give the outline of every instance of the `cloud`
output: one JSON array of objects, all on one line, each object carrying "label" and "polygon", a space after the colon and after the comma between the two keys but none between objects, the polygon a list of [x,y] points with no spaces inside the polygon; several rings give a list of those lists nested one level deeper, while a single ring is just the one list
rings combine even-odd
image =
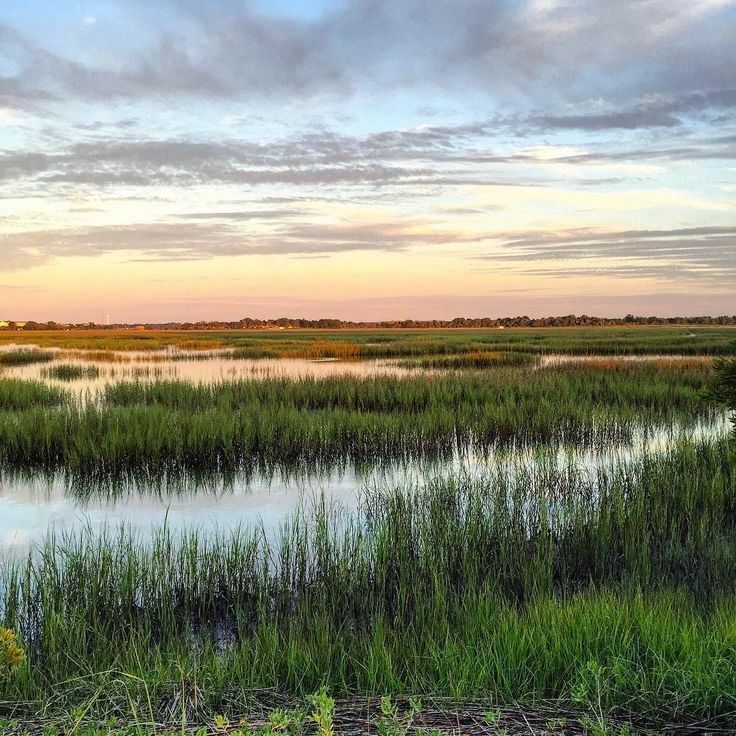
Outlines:
[{"label": "cloud", "polygon": [[[730,206],[724,190],[714,194],[712,172],[720,162],[736,159],[735,2],[583,0],[345,0],[307,18],[278,16],[241,0],[114,0],[115,29],[101,17],[93,29],[80,29],[79,13],[71,18],[76,41],[63,46],[37,27],[33,37],[0,23],[0,121],[11,128],[0,149],[0,183],[4,198],[27,201],[12,224],[50,229],[0,235],[1,270],[24,268],[56,258],[117,254],[123,259],[188,260],[247,254],[315,256],[348,251],[397,251],[436,245],[483,242],[453,224],[471,216],[475,227],[487,215],[496,227],[519,228],[521,222],[595,222],[597,212],[622,214],[631,223],[634,211],[654,224],[662,212],[688,208],[688,217],[710,217]],[[688,230],[584,231],[510,233],[493,258],[527,273],[565,275],[551,260],[558,257],[571,274],[693,278],[717,285],[733,278],[734,233],[692,228]],[[88,225],[93,219],[69,206],[87,202],[100,205],[104,216],[127,225]],[[470,201],[482,183],[510,188],[491,193],[502,212],[491,216],[488,203]],[[420,110],[401,123],[376,131],[377,121],[402,120],[402,109]],[[649,177],[655,183],[624,186],[633,177]],[[339,211],[331,203],[361,204]],[[176,201],[195,202],[191,212]],[[345,123],[346,104],[355,119]]]},{"label": "cloud", "polygon": [[[305,131],[267,142],[238,139],[213,141],[193,138],[149,139],[132,135],[140,122],[135,118],[124,118],[109,124],[117,127],[116,137],[97,137],[62,147],[0,151],[0,182],[26,181],[40,185],[121,186],[189,186],[201,184],[326,186],[335,185],[455,185],[478,182],[503,166],[545,163],[584,164],[640,161],[730,159],[736,157],[736,139],[714,128],[709,136],[694,137],[679,133],[677,145],[652,145],[630,148],[592,144],[578,151],[565,146],[540,146],[533,148],[493,150],[491,135],[520,126],[519,120],[503,119],[382,131],[361,136],[322,129]],[[531,125],[543,126],[544,131],[576,127],[594,130],[644,123],[649,112],[641,111],[567,117],[563,118],[531,116],[523,124],[528,131]],[[505,168],[505,183],[532,183],[528,176],[521,182]],[[97,132],[105,123],[83,123],[83,130]],[[670,108],[680,107],[680,103],[669,101]]]},{"label": "cloud", "polygon": [[238,224],[250,220],[272,220],[266,213],[228,213],[194,213],[173,217],[188,220],[106,226],[94,226],[0,234],[0,249],[4,255],[0,263],[0,271],[11,271],[34,267],[55,258],[88,257],[116,254],[128,260],[165,261],[182,261],[205,260],[225,256],[266,255],[311,255],[358,251],[396,251],[415,246],[451,243],[474,242],[481,238],[419,220],[410,220],[374,222],[277,224],[275,228],[262,231],[243,230]]},{"label": "cloud", "polygon": [[270,210],[236,211],[223,211],[179,213],[172,216],[179,219],[208,221],[209,220],[224,220],[234,222],[238,222],[258,220],[281,220],[287,218],[298,216],[303,213],[299,210],[274,209]]},{"label": "cloud", "polygon": [[434,224],[411,220],[407,218],[399,221],[359,223],[340,223],[321,225],[308,223],[292,227],[286,230],[286,235],[295,243],[324,243],[328,249],[334,247],[345,250],[358,249],[373,249],[386,250],[401,249],[414,244],[420,245],[477,242],[484,240],[486,236],[475,236],[460,231],[444,228],[438,228]]},{"label": "cloud", "polygon": [[645,109],[636,110],[627,110],[598,114],[568,115],[563,116],[545,115],[529,118],[526,123],[544,130],[575,130],[598,131],[618,129],[636,129],[652,127],[675,127],[681,124],[681,120],[668,111]]},{"label": "cloud", "polygon": [[[358,90],[413,89],[471,90],[513,103],[523,100],[552,103],[583,99],[592,93],[620,100],[654,92],[675,95],[700,90],[705,79],[711,89],[732,87],[736,55],[733,42],[733,3],[694,4],[675,0],[652,0],[646,3],[594,0],[578,3],[548,3],[495,0],[347,0],[315,19],[285,18],[257,11],[252,4],[231,0],[214,0],[204,6],[191,0],[151,3],[119,0],[125,10],[118,38],[112,37],[104,57],[82,46],[73,60],[50,51],[8,27],[0,27],[0,43],[19,71],[3,81],[13,83],[15,101],[72,97],[78,100],[104,100],[179,95],[230,98],[352,94]],[[148,30],[135,46],[124,39],[140,27]]]},{"label": "cloud", "polygon": [[667,95],[623,105],[604,112],[560,115],[546,114],[530,115],[520,121],[521,131],[528,127],[544,130],[580,130],[593,132],[618,129],[665,128],[673,128],[682,124],[682,117],[707,111],[726,110],[736,107],[736,88],[728,87],[721,89],[700,90],[678,95]]},{"label": "cloud", "polygon": [[672,280],[690,279],[707,282],[724,289],[736,280],[736,225],[730,226],[706,226],[674,229],[609,231],[578,229],[560,232],[530,232],[510,234],[503,238],[500,252],[482,256],[481,260],[492,260],[501,265],[506,262],[525,264],[524,271],[529,274],[561,277],[601,275],[622,278],[654,278]]},{"label": "cloud", "polygon": [[324,132],[319,136],[307,135],[268,145],[244,141],[213,143],[189,140],[101,140],[76,144],[69,149],[53,152],[0,152],[0,180],[28,179],[48,183],[103,185],[189,185],[201,183],[255,184],[379,184],[408,180],[422,180],[433,177],[432,169],[418,167],[410,155],[404,154],[405,165],[398,166],[370,155],[377,150],[370,144]]}]

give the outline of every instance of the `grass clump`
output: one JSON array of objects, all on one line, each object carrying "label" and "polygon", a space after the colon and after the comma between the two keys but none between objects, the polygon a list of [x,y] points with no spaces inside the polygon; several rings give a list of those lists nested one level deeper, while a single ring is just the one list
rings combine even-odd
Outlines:
[{"label": "grass clump", "polygon": [[494,352],[475,351],[457,355],[423,357],[416,360],[407,360],[400,363],[402,367],[412,368],[416,367],[434,369],[484,369],[502,366],[518,366],[532,363],[537,359],[533,354],[520,352]]},{"label": "grass clump", "polygon": [[53,353],[46,351],[35,349],[20,349],[16,350],[0,351],[0,366],[6,366],[10,367],[52,362],[55,359]]},{"label": "grass clump", "polygon": [[[531,349],[497,353],[524,363],[499,366],[481,336],[458,336],[454,344],[355,339],[362,351],[417,351],[418,360],[479,369],[401,378],[278,379],[227,381],[211,385],[165,381],[111,384],[85,402],[38,383],[0,380],[0,468],[48,470],[90,480],[191,470],[223,477],[242,468],[323,467],[334,462],[453,457],[460,450],[491,451],[502,444],[526,451],[518,464],[491,463],[476,475],[454,474],[367,491],[353,513],[319,500],[299,510],[273,535],[255,527],[226,531],[158,529],[149,540],[126,528],[51,535],[25,558],[0,561],[0,624],[24,654],[0,679],[0,702],[25,703],[42,712],[83,708],[84,719],[146,712],[151,723],[182,715],[188,719],[246,710],[254,689],[306,697],[324,687],[345,698],[385,695],[377,728],[387,736],[410,730],[416,709],[400,710],[390,699],[408,693],[531,705],[550,701],[585,712],[592,733],[613,713],[636,713],[643,719],[730,723],[736,707],[736,448],[725,439],[704,443],[683,441],[666,453],[636,456],[590,468],[559,456],[559,444],[602,448],[669,426],[685,426],[717,415],[707,392],[730,402],[730,363],[717,364],[722,380],[715,389],[704,361],[599,362],[539,367]],[[330,698],[325,691],[311,702],[314,727],[326,736],[337,730]],[[274,713],[269,733],[301,728],[304,722]],[[528,347],[534,335],[505,335],[506,344]],[[314,354],[344,349],[336,342],[316,347]],[[231,728],[221,714],[214,731]]]},{"label": "grass clump", "polygon": [[96,366],[61,363],[42,369],[42,377],[64,381],[72,381],[99,378],[101,370]]},{"label": "grass clump", "polygon": [[716,380],[712,390],[712,394],[713,398],[726,406],[729,410],[733,412],[732,421],[734,424],[734,431],[736,434],[736,359],[728,360],[724,358],[720,358],[715,363]]},{"label": "grass clump", "polygon": [[[51,387],[38,381],[27,381],[16,379],[0,379],[0,418],[4,412],[19,412],[33,409],[59,407],[68,400],[66,394],[58,388]],[[4,414],[8,417],[13,415]]]}]

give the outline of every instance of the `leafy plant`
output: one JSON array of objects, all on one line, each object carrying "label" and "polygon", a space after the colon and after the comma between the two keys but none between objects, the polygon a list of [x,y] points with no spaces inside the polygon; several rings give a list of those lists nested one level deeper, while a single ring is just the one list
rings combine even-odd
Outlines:
[{"label": "leafy plant", "polygon": [[318,730],[319,736],[334,736],[333,726],[335,707],[335,700],[329,696],[327,688],[323,687],[319,692],[307,698],[307,702],[312,707],[311,719],[316,725]]},{"label": "leafy plant", "polygon": [[409,698],[407,711],[401,712],[398,705],[394,704],[390,696],[383,696],[380,702],[381,717],[376,725],[380,736],[406,736],[408,733],[416,716],[421,712],[422,706],[421,700],[412,698]]}]

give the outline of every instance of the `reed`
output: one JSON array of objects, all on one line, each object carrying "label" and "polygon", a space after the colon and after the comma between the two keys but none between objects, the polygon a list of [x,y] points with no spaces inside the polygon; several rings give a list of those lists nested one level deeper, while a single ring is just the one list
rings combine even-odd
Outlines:
[{"label": "reed", "polygon": [[[343,463],[369,467],[399,460],[436,460],[437,475],[364,489],[357,510],[349,511],[319,498],[299,509],[276,533],[246,526],[232,530],[159,528],[150,537],[112,526],[105,531],[53,532],[27,555],[0,560],[0,627],[24,655],[0,679],[0,701],[34,712],[123,717],[146,710],[151,721],[168,719],[191,690],[204,715],[246,710],[255,689],[302,697],[325,687],[343,697],[408,694],[531,705],[551,701],[592,713],[729,724],[736,709],[736,446],[725,438],[700,442],[677,433],[723,415],[712,397],[730,402],[730,362],[716,362],[721,381],[716,384],[708,360],[599,361],[544,366],[538,359],[555,339],[558,352],[585,350],[593,339],[623,341],[624,335],[476,331],[439,338],[428,333],[211,337],[237,350],[351,359],[376,352],[439,370],[402,377],[237,380],[208,385],[160,380],[116,383],[84,396],[36,382],[0,379],[0,478],[36,473],[63,474],[83,493],[129,481],[145,491],[181,475],[201,490],[208,481],[225,483],[237,473],[317,470]],[[670,429],[668,452],[621,455],[590,468],[572,450],[607,448]],[[476,451],[486,461],[471,473],[443,471],[442,462]],[[681,350],[674,333],[644,333],[649,351]],[[154,352],[153,365],[124,365],[121,375],[160,379],[163,371]],[[211,339],[185,333],[204,360],[211,354]],[[720,351],[720,333],[697,344]]]}]

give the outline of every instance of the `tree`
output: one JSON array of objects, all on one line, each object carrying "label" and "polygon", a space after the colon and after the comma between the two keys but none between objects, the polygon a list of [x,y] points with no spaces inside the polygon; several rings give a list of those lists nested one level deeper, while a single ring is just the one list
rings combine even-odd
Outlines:
[{"label": "tree", "polygon": [[[731,411],[736,412],[736,358],[728,359],[724,358],[720,358],[715,361],[716,382],[713,391],[713,397],[718,401],[724,404]],[[734,431],[736,434],[736,413],[731,417],[734,424]]]}]

